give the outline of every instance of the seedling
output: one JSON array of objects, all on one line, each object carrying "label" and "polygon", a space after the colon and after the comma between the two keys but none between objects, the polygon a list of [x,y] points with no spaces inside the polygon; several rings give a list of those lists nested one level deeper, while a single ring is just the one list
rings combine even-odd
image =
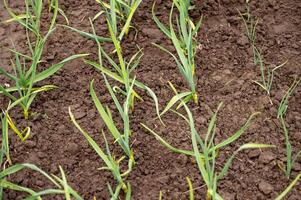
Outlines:
[{"label": "seedling", "polygon": [[[113,28],[111,23],[108,19],[107,22],[111,38],[113,42],[117,55],[118,59],[118,63],[114,62],[113,58],[112,58],[104,51],[99,42],[97,42],[97,43],[99,50],[99,65],[97,65],[97,69],[98,69],[103,73],[107,73],[105,72],[110,71],[103,67],[102,56],[104,56],[117,73],[118,77],[114,76],[112,77],[116,80],[121,79],[124,86],[125,90],[120,89],[122,88],[114,87],[117,89],[123,94],[127,94],[129,92],[131,83],[130,76],[131,73],[139,64],[142,54],[141,50],[134,54],[128,62],[126,62],[122,54],[122,51],[120,43],[116,37],[113,31]],[[132,91],[130,101],[130,105],[134,106],[133,105],[135,96],[136,97],[140,99],[142,98],[133,90],[130,91]],[[92,28],[93,28],[93,32],[95,35],[95,30],[91,22]],[[92,64],[92,63],[88,61],[86,63],[90,63]],[[111,74],[113,73],[109,73],[107,74]]]},{"label": "seedling", "polygon": [[[102,119],[106,125],[109,132],[112,136],[116,142],[123,150],[124,154],[125,155],[118,159],[113,155],[112,155],[109,149],[109,145],[107,141],[106,137],[103,131],[102,132],[105,141],[106,147],[106,154],[89,135],[86,131],[82,129],[75,119],[72,113],[71,108],[69,108],[69,113],[71,120],[74,124],[86,138],[92,147],[105,163],[107,167],[103,167],[100,169],[106,169],[111,171],[118,184],[113,193],[112,187],[108,184],[111,195],[111,199],[117,199],[121,189],[123,190],[126,195],[126,199],[130,199],[131,193],[131,188],[130,183],[125,183],[124,179],[128,176],[132,169],[135,163],[133,152],[131,148],[130,141],[130,136],[131,134],[129,116],[130,100],[132,92],[133,86],[135,81],[134,79],[127,92],[125,101],[122,107],[116,96],[105,75],[103,75],[105,82],[110,94],[114,101],[115,105],[119,112],[119,114],[123,121],[123,130],[119,131],[112,117],[110,109],[107,107],[105,108],[99,100],[97,96],[93,87],[93,81],[91,82],[90,87],[90,93],[93,101]],[[128,160],[128,169],[122,173],[120,167],[120,162],[127,158]]]},{"label": "seedling", "polygon": [[[57,87],[53,85],[47,85],[36,87],[35,85],[39,82],[51,76],[64,66],[64,64],[74,59],[88,55],[86,54],[80,54],[71,56],[41,72],[38,72],[38,67],[42,62],[41,58],[45,44],[50,35],[54,32],[55,28],[54,28],[58,10],[58,2],[53,0],[53,16],[48,31],[44,37],[40,30],[40,24],[42,9],[42,0],[33,1],[29,0],[25,0],[26,8],[26,14],[20,16],[27,16],[24,18],[20,17],[13,12],[7,5],[6,1],[3,2],[12,19],[11,21],[15,21],[24,26],[26,30],[28,48],[31,55],[26,55],[14,49],[10,49],[15,55],[15,61],[11,61],[11,65],[14,73],[10,73],[1,68],[0,69],[0,74],[2,74],[9,79],[14,82],[14,86],[6,88],[7,87],[0,86],[0,92],[11,99],[14,102],[21,98],[19,105],[23,108],[24,116],[27,119],[29,115],[29,110],[31,105],[38,93],[50,90]],[[34,42],[30,40],[34,37]],[[31,37],[32,33],[33,37]]]},{"label": "seedling", "polygon": [[286,166],[285,173],[288,179],[290,176],[292,167],[296,160],[301,154],[301,150],[298,152],[294,158],[292,158],[292,146],[289,139],[289,135],[288,130],[286,126],[285,117],[286,112],[288,108],[288,101],[293,92],[298,85],[300,81],[301,80],[294,80],[293,84],[291,86],[285,94],[282,99],[279,106],[277,116],[280,121],[281,122],[285,138],[286,149],[286,153],[287,161]]},{"label": "seedling", "polygon": [[[194,49],[197,47],[197,43],[195,39],[202,24],[202,16],[200,19],[195,25],[193,21],[190,19],[188,11],[194,8],[191,6],[191,2],[190,0],[186,1],[182,0],[173,0],[173,4],[172,7],[176,6],[176,9],[177,7],[179,14],[179,18],[177,15],[176,21],[177,25],[177,29],[179,37],[178,37],[183,48],[187,48],[187,44],[191,42]],[[169,22],[169,28],[162,23],[156,15],[155,12],[155,7],[156,3],[155,1],[152,7],[152,11],[153,19],[159,28],[171,41],[173,37],[171,32],[174,31],[173,24],[171,23],[172,19],[171,20],[173,8],[171,10]],[[189,33],[191,29],[191,35],[192,37],[189,36]]]},{"label": "seedling", "polygon": [[[105,14],[106,18],[109,22],[111,26],[111,30],[115,36],[121,42],[125,34],[126,35],[127,35],[131,27],[131,22],[134,14],[142,0],[112,0],[108,3],[105,2],[101,0],[96,0],[100,5],[102,9],[102,10],[95,15],[93,19],[93,21],[95,20],[103,14]],[[62,26],[78,33],[83,36],[87,38],[92,39],[98,42],[112,42],[111,38],[97,36],[94,34],[79,30],[70,26],[62,25]],[[121,24],[121,29],[119,29],[119,28]]]},{"label": "seedling", "polygon": [[299,173],[295,178],[282,193],[277,197],[276,198],[275,200],[280,200],[284,198],[292,189],[297,183],[301,177],[301,173]]},{"label": "seedling", "polygon": [[[176,63],[178,68],[188,85],[191,91],[182,93],[176,95],[172,100],[184,98],[184,103],[186,103],[193,99],[196,105],[198,102],[198,97],[196,89],[195,67],[195,56],[196,52],[197,44],[194,38],[197,34],[200,27],[202,23],[202,17],[198,22],[196,26],[189,17],[188,12],[190,5],[190,1],[178,0],[174,0],[170,13],[169,20],[169,29],[156,17],[154,9],[155,5],[154,2],[152,12],[153,14],[153,18],[157,25],[160,29],[172,42],[177,52],[177,56],[175,55],[165,48],[157,44],[153,44],[157,47],[171,55],[174,59]],[[173,10],[175,4],[179,12],[180,18],[176,17],[177,29],[178,34],[175,32],[173,24]]]},{"label": "seedling", "polygon": [[49,10],[50,13],[53,9],[56,13],[55,9],[57,8],[57,10],[59,13],[59,14],[63,16],[67,24],[68,25],[69,25],[69,21],[64,11],[58,6],[59,4],[58,0],[48,0]]},{"label": "seedling", "polygon": [[264,58],[263,58],[261,50],[257,47],[257,32],[256,30],[259,20],[260,19],[254,20],[250,12],[250,9],[248,5],[246,13],[242,14],[242,13],[238,11],[244,23],[247,33],[247,35],[253,51],[253,60],[254,64],[260,67],[261,76],[261,80],[259,81],[252,81],[255,83],[260,86],[263,90],[267,92],[268,96],[270,96],[271,91],[274,78],[276,71],[277,70],[284,66],[287,62],[287,61],[277,66],[272,69],[269,67],[265,65]]},{"label": "seedling", "polygon": [[9,103],[9,104],[6,110],[2,110],[2,113],[0,113],[1,124],[2,130],[2,145],[0,155],[0,167],[5,168],[6,164],[12,165],[12,161],[10,157],[9,140],[9,128],[23,141],[27,139],[30,134],[30,127],[26,127],[24,130],[20,131],[19,130],[9,115],[9,111],[14,107],[19,104],[19,102],[23,99],[19,99],[13,103]]},{"label": "seedling", "polygon": [[[8,189],[23,192],[28,194],[30,195],[25,198],[27,200],[42,200],[42,196],[51,195],[55,194],[64,195],[66,200],[71,200],[71,197],[77,200],[83,200],[83,198],[78,195],[78,193],[69,186],[64,172],[61,166],[59,166],[62,178],[59,177],[54,175],[48,175],[47,173],[36,166],[32,164],[24,163],[26,164],[17,164],[10,167],[0,172],[0,199],[3,199],[3,189]],[[39,173],[48,179],[51,183],[55,185],[57,187],[54,189],[47,189],[37,192],[29,188],[21,186],[7,180],[5,178],[16,173],[22,170],[27,169],[38,172]]]},{"label": "seedling", "polygon": [[[1,114],[0,116],[2,129],[2,143],[0,155],[0,167],[3,168],[6,164],[7,163],[11,164],[10,151],[9,147],[8,130],[8,121],[5,115]],[[1,190],[0,192],[1,194]]]},{"label": "seedling", "polygon": [[[107,22],[110,33],[115,49],[118,58],[118,62],[115,62],[113,57],[106,53],[102,47],[99,41],[97,39],[96,41],[98,48],[98,62],[95,62],[85,59],[84,62],[94,67],[102,73],[120,83],[124,85],[124,90],[117,86],[114,86],[114,91],[119,92],[125,95],[130,94],[130,99],[129,103],[130,103],[132,110],[134,107],[134,103],[136,98],[143,100],[137,92],[133,89],[129,90],[132,84],[136,87],[147,92],[155,103],[157,114],[160,118],[159,111],[159,106],[157,97],[155,93],[148,87],[144,84],[136,80],[134,82],[132,74],[137,67],[139,66],[140,60],[143,54],[141,49],[137,52],[127,61],[123,56],[121,47],[120,42],[116,37],[113,31],[112,26],[109,20]],[[103,62],[104,58],[106,59],[111,66],[111,68],[104,66]],[[97,37],[95,31],[94,27],[91,20],[90,20],[93,32],[94,37]]]},{"label": "seedling", "polygon": [[[120,41],[122,40],[124,35],[128,34],[129,30],[131,27],[131,22],[134,14],[142,0],[110,0],[109,4],[104,2],[104,1],[99,0],[95,0],[99,3],[103,10],[102,10],[93,18],[95,19],[101,15],[103,13],[107,14],[106,15],[106,19],[110,21],[111,27],[114,34]],[[122,27],[120,31],[118,29],[119,24],[122,24]]]},{"label": "seedling", "polygon": [[190,181],[189,177],[186,177],[187,182],[189,187],[189,200],[194,200],[194,192],[191,180]]},{"label": "seedling", "polygon": [[[250,143],[240,146],[227,161],[221,171],[222,172],[217,173],[215,167],[216,159],[218,155],[218,151],[223,147],[238,139],[247,129],[250,125],[251,119],[259,113],[252,114],[243,127],[230,137],[217,145],[214,143],[216,124],[217,117],[217,113],[223,104],[221,103],[218,107],[209,124],[207,132],[204,139],[201,138],[199,134],[195,128],[194,120],[192,115],[185,103],[183,105],[188,115],[188,118],[181,114],[179,114],[189,125],[191,134],[193,150],[183,150],[173,147],[169,144],[162,138],[159,135],[143,124],[141,125],[145,128],[151,133],[165,146],[172,151],[183,154],[189,155],[194,157],[196,161],[202,177],[204,181],[207,188],[206,200],[222,200],[223,198],[217,193],[217,189],[218,181],[222,179],[225,176],[229,169],[235,156],[241,151],[246,149],[257,148],[261,148],[274,147],[271,145]],[[190,193],[190,198],[192,195]]]}]

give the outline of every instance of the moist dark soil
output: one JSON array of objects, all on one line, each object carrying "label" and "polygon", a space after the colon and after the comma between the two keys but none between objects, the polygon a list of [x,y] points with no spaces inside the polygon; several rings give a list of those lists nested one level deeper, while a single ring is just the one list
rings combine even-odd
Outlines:
[{"label": "moist dark soil", "polygon": [[[225,104],[218,115],[217,134],[216,142],[227,138],[240,128],[251,114],[257,111],[261,112],[241,138],[220,151],[216,170],[221,169],[227,158],[242,144],[252,142],[271,144],[277,145],[272,149],[250,150],[239,153],[225,178],[218,183],[218,191],[226,200],[243,199],[273,199],[288,185],[301,169],[300,157],[293,167],[292,178],[288,180],[279,166],[285,164],[285,144],[281,125],[277,117],[277,109],[282,97],[295,78],[301,76],[301,4],[299,0],[287,0],[251,1],[251,14],[260,19],[258,26],[258,45],[261,50],[266,64],[273,67],[287,61],[286,65],[277,71],[270,97],[257,85],[252,82],[260,79],[260,68],[253,64],[252,50],[242,21],[237,11],[245,11],[245,1],[223,0],[194,0],[195,8],[190,15],[196,20],[204,15],[204,23],[197,38],[199,46],[196,57],[197,69],[196,74],[199,97],[199,105],[189,104],[194,116],[197,129],[204,136],[210,118],[222,100]],[[115,183],[109,172],[97,170],[104,164],[81,134],[73,125],[69,118],[67,107],[71,106],[80,125],[104,148],[104,143],[99,130],[106,128],[95,108],[89,94],[89,82],[95,80],[95,88],[101,101],[112,109],[113,116],[118,116],[100,73],[79,59],[66,64],[57,74],[40,84],[56,84],[59,88],[39,95],[31,108],[32,115],[28,120],[24,120],[21,109],[16,109],[10,113],[20,129],[28,125],[33,129],[31,135],[24,143],[11,132],[10,137],[11,156],[13,163],[33,163],[49,173],[59,175],[59,166],[63,167],[71,186],[86,199],[110,199],[106,182]],[[144,122],[174,146],[185,149],[192,149],[189,127],[177,114],[169,113],[163,117],[166,126],[161,125],[156,118],[154,103],[143,91],[139,91],[143,97],[143,102],[137,101],[131,115],[132,145],[137,164],[127,180],[131,183],[133,192],[132,199],[139,200],[143,199],[148,200],[158,199],[160,190],[163,192],[163,199],[189,199],[186,177],[190,178],[193,184],[196,199],[205,199],[205,187],[195,162],[189,157],[174,153],[164,147],[139,124]],[[179,91],[186,91],[188,88],[171,57],[151,44],[155,42],[173,50],[171,43],[158,29],[152,19],[151,10],[153,1],[143,0],[133,19],[133,24],[137,31],[132,30],[123,42],[123,52],[126,57],[133,55],[138,48],[143,48],[144,55],[136,72],[137,79],[152,88],[159,98],[161,109],[173,95],[166,81],[171,81]],[[76,53],[90,53],[90,59],[97,60],[97,48],[95,42],[82,37],[75,33],[58,26],[54,33],[50,38],[44,51],[42,63],[39,70],[45,69],[50,65]],[[100,9],[96,2],[91,0],[68,0],[59,2],[69,19],[70,25],[81,30],[90,31],[89,17],[93,18]],[[19,51],[26,50],[24,29],[17,24],[0,24],[0,65],[8,70],[13,56],[5,47],[12,47],[12,40]],[[298,86],[290,100],[286,119],[294,152],[301,150],[301,88]],[[54,186],[38,174],[25,170],[9,177],[15,183],[38,191]],[[172,1],[157,0],[157,16],[166,23]],[[301,183],[298,183],[285,199],[295,200],[301,199]],[[95,23],[98,35],[108,35],[104,19],[100,18]],[[22,199],[25,194],[9,190],[4,190],[5,199]],[[17,11],[23,10],[24,0],[9,1],[10,7]],[[0,2],[0,21],[10,18]],[[116,156],[120,156],[120,149],[112,144],[112,151]],[[45,10],[42,23],[47,24],[50,18]],[[1,104],[4,108],[8,102],[5,97],[1,97]],[[49,196],[44,199],[64,199],[60,196]],[[64,18],[59,16],[58,24],[65,24]],[[8,81],[1,76],[1,85]],[[111,45],[103,44],[106,49],[111,50]],[[121,119],[115,118],[121,126]]]}]

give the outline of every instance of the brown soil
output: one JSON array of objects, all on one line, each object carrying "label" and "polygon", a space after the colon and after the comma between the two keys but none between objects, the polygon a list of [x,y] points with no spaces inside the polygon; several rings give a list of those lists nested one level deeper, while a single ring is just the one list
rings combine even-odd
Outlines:
[{"label": "brown soil", "polygon": [[[244,10],[244,0],[208,0],[196,1],[192,17],[197,19],[204,14],[204,24],[198,37],[200,49],[197,55],[197,63],[198,91],[200,95],[199,106],[189,105],[193,112],[198,130],[202,133],[206,132],[207,122],[221,100],[226,104],[218,115],[217,141],[221,141],[236,132],[252,112],[258,111],[262,112],[249,129],[240,139],[222,150],[217,164],[219,169],[233,151],[243,144],[249,142],[267,143],[277,145],[275,149],[245,151],[239,154],[225,178],[219,183],[218,191],[226,199],[274,199],[290,182],[277,165],[285,160],[285,152],[284,139],[281,126],[277,119],[277,109],[282,96],[296,77],[301,75],[301,19],[301,4],[299,0],[261,1],[252,1],[251,7],[253,15],[261,18],[258,28],[258,42],[267,64],[276,65],[288,60],[287,64],[279,70],[274,82],[271,96],[272,106],[264,92],[251,81],[261,78],[259,68],[253,65],[251,48],[245,35],[245,29],[236,9]],[[104,126],[89,96],[89,82],[94,79],[98,94],[103,104],[114,105],[99,73],[79,60],[71,62],[44,83],[58,85],[58,89],[44,93],[38,97],[32,106],[32,112],[37,113],[27,121],[23,119],[21,111],[17,109],[11,113],[20,128],[30,124],[33,133],[28,140],[23,143],[11,133],[10,144],[13,162],[18,163],[28,162],[35,164],[50,173],[59,175],[58,166],[61,165],[65,171],[70,185],[86,199],[109,199],[106,182],[115,183],[109,172],[96,170],[104,164],[69,120],[68,106],[72,106],[79,123],[103,146],[99,132]],[[151,99],[144,95],[144,102],[138,102],[132,115],[133,147],[137,164],[128,180],[132,183],[133,199],[158,199],[159,191],[163,192],[164,199],[188,199],[188,188],[185,177],[190,177],[196,190],[196,199],[204,199],[205,190],[199,173],[196,166],[189,157],[173,153],[164,147],[139,125],[142,122],[152,127],[172,145],[186,149],[191,149],[191,140],[187,125],[177,115],[170,113],[164,117],[165,127],[155,120],[155,110]],[[125,55],[130,55],[137,50],[137,45],[145,50],[140,66],[136,73],[138,79],[153,89],[159,98],[162,107],[173,96],[166,81],[171,80],[181,92],[187,88],[172,59],[150,43],[155,42],[171,48],[171,44],[158,30],[151,17],[152,0],[143,0],[133,22],[138,31],[138,38],[134,39],[135,32],[131,32],[126,38],[123,49]],[[90,53],[92,59],[96,59],[96,47],[95,43],[59,26],[50,39],[44,53],[44,59],[48,62],[43,64],[42,68],[57,62],[70,55],[78,53]],[[93,16],[100,10],[95,1],[84,0],[80,1],[69,0],[61,2],[61,7],[69,18],[71,26],[87,31],[91,30],[88,19]],[[299,86],[290,100],[288,113],[286,118],[295,153],[301,147],[301,90]],[[21,26],[0,24],[0,47],[11,47],[11,40],[21,49],[25,49],[24,36]],[[38,174],[27,171],[23,171],[10,178],[15,183],[38,190],[52,186]],[[157,4],[158,17],[167,21],[167,13],[170,7],[170,1],[159,0]],[[0,65],[7,69],[12,55],[4,48],[0,48]],[[292,200],[301,199],[301,186],[300,182],[286,198]],[[107,34],[104,20],[98,20],[96,25],[98,34],[103,35]],[[23,195],[19,193],[5,190],[5,199],[22,199]],[[10,4],[13,9],[22,8],[24,0],[13,0]],[[293,169],[292,178],[301,170],[301,159],[299,159]],[[9,17],[0,1],[0,21]],[[117,155],[120,150],[116,147],[112,149]],[[63,199],[52,196],[44,199]],[[64,24],[63,18],[59,17],[59,23]],[[1,97],[2,105],[8,102]],[[1,85],[6,81],[1,76]]]}]

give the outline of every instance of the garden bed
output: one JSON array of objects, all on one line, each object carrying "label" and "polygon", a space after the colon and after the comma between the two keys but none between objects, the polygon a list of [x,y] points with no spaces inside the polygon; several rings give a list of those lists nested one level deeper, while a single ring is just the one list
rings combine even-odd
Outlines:
[{"label": "garden bed", "polygon": [[[239,153],[225,178],[220,181],[218,187],[219,194],[228,200],[241,199],[273,199],[283,191],[292,180],[288,180],[279,166],[286,162],[284,136],[280,122],[277,118],[277,110],[283,94],[288,90],[294,79],[301,76],[301,5],[299,0],[263,1],[251,1],[252,15],[260,18],[257,31],[258,43],[267,64],[276,66],[288,60],[287,64],[277,71],[269,99],[264,91],[252,81],[260,79],[260,68],[253,64],[252,48],[249,43],[244,25],[237,10],[245,11],[245,1],[220,0],[195,1],[195,8],[191,14],[193,19],[198,19],[203,15],[204,21],[197,38],[199,46],[196,56],[197,91],[199,95],[199,104],[189,103],[198,131],[205,134],[210,119],[221,100],[225,103],[218,115],[217,123],[216,140],[221,141],[230,136],[241,127],[253,112],[262,112],[252,123],[250,127],[238,140],[221,150],[216,166],[219,171],[226,160],[242,144],[251,142],[273,144],[277,148],[248,150]],[[107,182],[114,184],[114,180],[110,172],[97,170],[104,164],[70,120],[67,107],[71,106],[78,123],[93,136],[101,147],[105,144],[99,131],[106,126],[98,114],[89,93],[89,82],[95,80],[94,87],[102,103],[111,107],[113,116],[118,115],[100,73],[79,59],[68,63],[57,73],[42,83],[55,85],[59,88],[40,94],[32,105],[33,116],[25,121],[21,109],[17,108],[10,114],[20,128],[28,125],[32,128],[30,137],[23,143],[16,135],[10,134],[10,144],[12,163],[31,163],[50,173],[59,174],[58,165],[62,166],[66,174],[70,186],[86,199],[109,199]],[[190,157],[172,152],[166,148],[151,134],[142,127],[140,123],[148,125],[173,146],[185,149],[192,149],[189,127],[185,121],[175,113],[169,112],[161,118],[166,126],[162,125],[157,118],[153,100],[141,91],[144,102],[137,101],[130,115],[132,132],[131,140],[136,162],[133,171],[127,179],[132,184],[132,199],[158,199],[161,190],[165,199],[189,199],[189,192],[186,177],[190,178],[195,189],[195,199],[205,199],[206,191],[195,161]],[[153,1],[143,0],[134,16],[132,23],[137,30],[137,39],[133,30],[127,35],[122,43],[124,57],[130,56],[137,50],[137,46],[143,49],[143,57],[135,73],[138,80],[144,83],[157,94],[161,109],[171,98],[173,94],[166,81],[170,81],[181,91],[186,91],[187,87],[172,58],[166,53],[153,46],[152,41],[173,50],[172,44],[157,27],[152,18],[151,10]],[[92,60],[97,60],[97,44],[63,27],[58,27],[48,41],[42,58],[48,63],[56,63],[68,56],[80,53],[89,53]],[[91,32],[91,28],[88,18],[93,18],[100,9],[97,3],[91,0],[73,1],[60,1],[60,7],[66,14],[72,27]],[[15,24],[0,25],[0,66],[7,70],[12,56],[5,47],[12,47],[11,39],[19,49],[24,49],[26,37],[21,27]],[[286,119],[294,152],[301,149],[301,90],[299,85],[290,99]],[[39,174],[26,170],[9,177],[12,182],[37,190],[50,187],[49,183]],[[157,4],[157,17],[168,23],[168,13],[171,5],[170,1],[159,0]],[[98,35],[108,36],[105,20],[101,19],[94,22]],[[301,199],[301,188],[299,182],[286,198],[292,200]],[[24,194],[8,190],[4,190],[4,199],[21,199]],[[301,158],[293,165],[292,178],[301,171]],[[13,10],[24,7],[22,0],[15,0],[9,4]],[[0,21],[9,18],[1,1],[0,6]],[[3,109],[8,103],[7,99],[1,96],[1,105]],[[117,157],[121,151],[117,145],[112,150]],[[58,24],[65,24],[64,18],[59,15]],[[59,196],[49,196],[44,199],[63,199]],[[111,49],[112,45],[104,43],[104,49]],[[1,86],[6,80],[1,76]],[[121,119],[116,119],[121,126]],[[50,21],[46,16],[42,19]],[[46,68],[46,64],[41,65]]]}]

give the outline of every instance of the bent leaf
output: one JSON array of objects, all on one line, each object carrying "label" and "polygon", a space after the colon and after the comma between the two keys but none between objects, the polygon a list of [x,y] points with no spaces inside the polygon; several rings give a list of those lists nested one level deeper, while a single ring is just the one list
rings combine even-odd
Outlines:
[{"label": "bent leaf", "polygon": [[39,73],[35,76],[34,83],[41,81],[49,77],[55,73],[60,69],[68,62],[75,59],[87,56],[90,54],[76,54],[78,55],[73,55],[65,59],[58,63],[53,65],[45,70],[43,72]]}]

